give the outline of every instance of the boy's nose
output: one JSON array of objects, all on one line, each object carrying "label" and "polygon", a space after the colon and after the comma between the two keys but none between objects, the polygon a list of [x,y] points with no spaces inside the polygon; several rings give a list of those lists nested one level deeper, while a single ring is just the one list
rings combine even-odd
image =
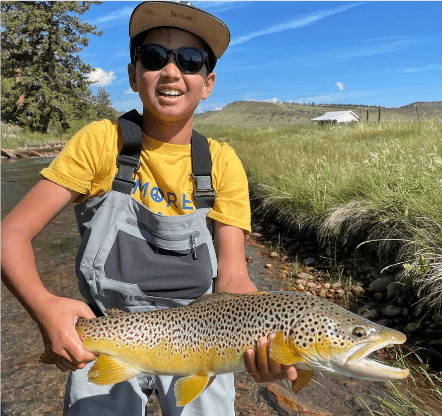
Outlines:
[{"label": "boy's nose", "polygon": [[180,70],[177,65],[174,54],[171,53],[169,56],[169,59],[162,71],[164,75],[165,76],[171,78],[180,76]]}]

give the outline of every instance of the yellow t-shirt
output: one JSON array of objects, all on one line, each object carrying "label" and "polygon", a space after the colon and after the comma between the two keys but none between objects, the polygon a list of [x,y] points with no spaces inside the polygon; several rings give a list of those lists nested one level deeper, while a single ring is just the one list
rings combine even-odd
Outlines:
[{"label": "yellow t-shirt", "polygon": [[[60,153],[47,168],[41,171],[42,176],[64,187],[82,194],[75,202],[81,202],[87,199],[110,191],[114,177],[117,172],[116,159],[123,145],[122,136],[117,123],[109,120],[103,120],[87,125],[71,138]],[[194,180],[191,176],[191,145],[178,145],[161,142],[143,135],[143,148],[140,159],[141,165],[135,176],[136,184],[132,192],[132,196],[153,211],[167,216],[188,214],[196,209],[193,195]],[[246,233],[250,233],[250,210],[247,178],[241,163],[235,152],[228,144],[209,139],[209,144],[212,160],[212,182],[217,194],[213,208],[209,212],[208,217],[220,222],[240,228]]]}]

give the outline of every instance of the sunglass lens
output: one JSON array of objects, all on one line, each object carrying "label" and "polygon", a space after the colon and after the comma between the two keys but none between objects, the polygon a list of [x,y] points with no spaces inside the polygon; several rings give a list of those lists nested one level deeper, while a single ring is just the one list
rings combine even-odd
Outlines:
[{"label": "sunglass lens", "polygon": [[195,49],[191,48],[186,48],[180,50],[176,57],[178,65],[180,66],[182,70],[188,73],[195,73],[199,72],[203,65],[204,64],[203,59],[201,52]]},{"label": "sunglass lens", "polygon": [[143,67],[149,70],[158,70],[164,67],[168,59],[168,52],[163,48],[157,46],[151,45],[147,45],[141,49],[141,55],[140,60]]}]

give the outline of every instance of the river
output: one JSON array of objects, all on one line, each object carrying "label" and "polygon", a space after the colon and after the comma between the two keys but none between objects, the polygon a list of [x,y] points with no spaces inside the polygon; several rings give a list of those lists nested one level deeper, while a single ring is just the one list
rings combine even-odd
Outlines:
[{"label": "river", "polygon": [[[68,376],[54,367],[40,364],[37,360],[44,349],[38,328],[19,303],[2,284],[1,300],[2,324],[2,416],[41,415],[53,416],[62,414],[64,386]],[[69,207],[51,222],[32,244],[36,254],[36,265],[45,286],[54,294],[81,300],[75,275],[74,261],[79,238],[72,207]],[[367,406],[374,410],[380,410],[376,403],[375,396],[383,396],[386,384],[331,376],[325,374],[316,376],[314,381],[298,395],[299,401],[309,408],[318,410],[316,415],[357,416],[367,416],[372,415]],[[1,214],[3,219],[40,178],[39,171],[50,163],[51,158],[31,158],[25,159],[2,161],[1,168]],[[247,373],[235,374],[237,392],[236,401],[237,415],[264,416],[273,416],[285,414],[270,398],[265,385],[257,385]],[[248,239],[246,255],[253,259],[249,264],[249,276],[261,290],[279,289],[281,281],[270,276],[264,265],[270,261],[263,248],[252,241]],[[147,414],[153,416],[162,415],[155,401],[147,407]]]}]

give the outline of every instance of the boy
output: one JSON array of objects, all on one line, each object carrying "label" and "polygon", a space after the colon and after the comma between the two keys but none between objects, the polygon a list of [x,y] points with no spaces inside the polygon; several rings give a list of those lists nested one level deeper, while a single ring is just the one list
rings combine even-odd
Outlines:
[{"label": "boy", "polygon": [[[193,147],[200,141],[192,131],[193,114],[200,101],[209,97],[215,82],[214,66],[227,47],[231,36],[225,24],[215,17],[188,4],[158,1],[141,3],[133,11],[129,25],[131,56],[128,72],[131,89],[138,93],[143,105],[143,116],[138,119],[133,113],[129,118],[129,134],[123,137],[124,119],[119,124],[107,120],[91,123],[75,135],[49,167],[42,171],[43,178],[5,219],[2,225],[2,279],[36,321],[43,337],[47,354],[62,372],[72,370],[67,387],[64,415],[142,415],[149,396],[156,389],[164,415],[234,415],[233,374],[218,376],[209,388],[193,402],[183,408],[176,408],[173,388],[176,378],[144,375],[112,386],[98,386],[87,382],[87,372],[96,356],[84,348],[75,330],[77,317],[93,318],[112,306],[129,311],[143,311],[186,304],[205,293],[212,292],[212,280],[215,276],[215,290],[219,292],[246,293],[257,290],[248,277],[244,251],[244,233],[250,232],[250,210],[248,202],[247,180],[239,159],[228,145],[209,140],[211,171],[199,178],[195,173],[199,158],[203,159],[204,150],[193,154]],[[75,208],[82,240],[77,258],[76,269],[81,292],[89,304],[55,296],[45,289],[37,274],[31,242],[56,215],[72,202],[79,203]],[[270,338],[258,340],[257,350],[248,350],[245,358],[247,369],[257,381],[271,381],[283,377],[296,378],[295,367],[283,367],[267,359]],[[140,147],[126,142],[137,135],[136,124],[142,128]],[[199,188],[198,181],[203,181],[203,193]]]}]

